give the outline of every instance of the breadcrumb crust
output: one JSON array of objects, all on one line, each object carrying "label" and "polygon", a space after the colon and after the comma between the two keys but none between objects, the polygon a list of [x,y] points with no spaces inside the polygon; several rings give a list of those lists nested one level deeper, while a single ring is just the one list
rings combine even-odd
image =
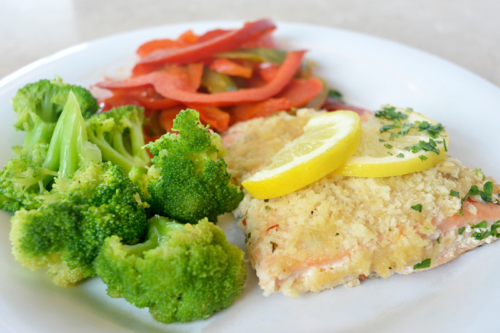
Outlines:
[{"label": "breadcrumb crust", "polygon": [[[256,271],[266,295],[279,291],[290,297],[296,297],[306,291],[318,292],[342,284],[353,286],[359,284],[359,278],[381,276],[385,278],[396,272],[406,274],[413,272],[413,266],[430,257],[433,268],[484,242],[471,240],[470,234],[458,235],[458,223],[450,227],[445,220],[457,214],[461,207],[461,199],[449,195],[451,190],[458,191],[463,196],[473,184],[482,187],[486,180],[456,160],[448,157],[445,162],[429,170],[397,177],[377,178],[361,178],[330,175],[291,194],[268,200],[257,200],[247,193],[235,213],[246,236],[249,259]],[[255,119],[237,125],[224,134],[224,138],[228,152],[226,162],[235,182],[239,183],[270,161],[271,157],[287,143],[302,134],[302,128],[316,111],[304,109],[298,111],[295,117],[282,112],[274,117]],[[474,223],[476,206],[470,204],[465,215]],[[418,204],[422,204],[422,212],[411,209]],[[495,221],[488,219],[488,226]]]}]

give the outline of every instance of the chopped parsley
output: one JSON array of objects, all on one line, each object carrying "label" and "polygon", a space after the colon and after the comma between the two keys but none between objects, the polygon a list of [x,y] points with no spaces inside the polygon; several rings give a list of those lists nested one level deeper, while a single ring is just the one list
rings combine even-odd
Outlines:
[{"label": "chopped parsley", "polygon": [[436,240],[439,245],[440,243],[440,238],[439,236]]},{"label": "chopped parsley", "polygon": [[422,212],[422,204],[418,204],[410,207],[412,208],[412,209],[419,212]]},{"label": "chopped parsley", "polygon": [[338,236],[340,234],[338,233],[337,232],[335,236]]},{"label": "chopped parsley", "polygon": [[458,229],[459,235],[462,235],[464,232],[466,228],[464,227]]},{"label": "chopped parsley", "polygon": [[344,103],[343,96],[340,92],[336,90],[330,89],[328,92],[328,93],[327,97],[341,102]]},{"label": "chopped parsley", "polygon": [[421,159],[422,162],[428,159],[426,156],[422,155],[421,156],[420,154],[419,159]]},{"label": "chopped parsley", "polygon": [[492,223],[491,229],[492,231],[497,229],[500,228],[500,220],[498,221],[496,221],[493,225]]},{"label": "chopped parsley", "polygon": [[483,229],[487,228],[487,222],[485,221],[483,221],[474,226],[470,226],[473,228]]},{"label": "chopped parsley", "polygon": [[395,125],[389,124],[390,125],[385,125],[380,128],[380,131],[381,133],[386,132],[390,130],[395,128]]},{"label": "chopped parsley", "polygon": [[399,134],[395,132],[391,133],[391,135],[389,139],[392,141],[394,141],[395,138],[399,137]]},{"label": "chopped parsley", "polygon": [[413,267],[414,270],[420,269],[429,268],[431,264],[431,259],[429,258],[430,259],[425,259],[425,260],[418,264],[415,264]]},{"label": "chopped parsley", "polygon": [[394,155],[390,152],[386,152],[390,155],[392,156]]},{"label": "chopped parsley", "polygon": [[266,213],[267,212],[272,208],[269,206],[265,206]]},{"label": "chopped parsley", "polygon": [[500,228],[500,221],[496,221],[491,227],[490,229],[491,233],[491,235],[497,237],[495,238],[500,238],[500,234],[497,229]]},{"label": "chopped parsley", "polygon": [[388,144],[384,144],[384,145],[387,149],[391,149],[394,147],[392,145]]},{"label": "chopped parsley", "polygon": [[247,239],[250,239],[251,237],[251,233],[249,233],[248,232]]},{"label": "chopped parsley", "polygon": [[486,178],[486,177],[482,171],[481,169],[476,168],[475,171],[476,176],[479,176],[480,173],[482,176],[482,178],[483,182]]},{"label": "chopped parsley", "polygon": [[444,127],[439,123],[435,125],[430,125],[427,121],[424,121],[420,122],[415,122],[417,123],[419,132],[424,132],[430,137],[434,139],[438,138],[439,137],[439,133],[444,130]]},{"label": "chopped parsley", "polygon": [[379,137],[379,142],[386,142],[386,140],[384,140],[380,138]]},{"label": "chopped parsley", "polygon": [[406,150],[415,154],[416,153],[422,150],[428,152],[434,152],[439,155],[441,151],[437,148],[437,144],[431,137],[428,142],[421,140],[418,144],[414,144],[404,148]]},{"label": "chopped parsley", "polygon": [[395,156],[399,158],[404,158],[404,154],[401,153],[397,155]]},{"label": "chopped parsley", "polygon": [[451,190],[450,192],[450,196],[451,196],[455,197],[460,198],[460,196],[459,192],[455,191],[456,190]]},{"label": "chopped parsley", "polygon": [[383,107],[382,110],[378,111],[375,112],[375,116],[379,118],[382,118],[390,120],[403,120],[408,118],[408,115],[401,112],[397,112],[395,107]]},{"label": "chopped parsley", "polygon": [[483,233],[479,232],[476,232],[474,233],[470,236],[477,240],[483,240],[490,236],[491,236],[491,231],[488,230]]},{"label": "chopped parsley", "polygon": [[411,123],[405,123],[402,127],[402,128],[399,132],[400,135],[403,136],[407,135],[410,129],[411,129],[415,126]]},{"label": "chopped parsley", "polygon": [[443,139],[443,143],[445,151],[446,153],[448,151],[446,143],[446,141],[447,140]]}]

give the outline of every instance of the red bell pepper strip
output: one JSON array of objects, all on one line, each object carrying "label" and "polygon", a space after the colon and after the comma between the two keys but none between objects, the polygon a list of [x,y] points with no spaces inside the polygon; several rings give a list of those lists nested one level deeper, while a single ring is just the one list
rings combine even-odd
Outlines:
[{"label": "red bell pepper strip", "polygon": [[[129,104],[140,105],[144,107],[149,110],[161,110],[168,109],[180,104],[180,102],[165,98],[157,93],[154,88],[149,86],[132,89],[127,89],[117,90],[113,91],[113,98],[116,96],[124,96],[125,100],[119,105],[125,105]],[[130,99],[133,99],[140,104],[132,103],[126,101]],[[107,100],[103,101],[106,102]]]},{"label": "red bell pepper strip", "polygon": [[234,30],[228,30],[216,29],[207,32],[199,37],[198,39],[198,43],[205,42],[225,34]]},{"label": "red bell pepper strip", "polygon": [[168,39],[162,39],[154,40],[147,42],[143,44],[137,49],[136,53],[141,57],[143,57],[159,49],[178,48],[197,43],[199,38],[199,37],[192,32],[192,30],[188,30],[180,36],[176,40]]},{"label": "red bell pepper strip", "polygon": [[107,111],[115,107],[117,107],[125,105],[135,105],[140,107],[144,106],[137,99],[132,96],[120,90],[121,91],[117,91],[113,92],[113,96],[107,98],[99,102],[103,104],[102,109],[102,111]]},{"label": "red bell pepper strip", "polygon": [[[183,66],[174,66],[168,67],[164,70],[120,81],[104,81],[97,84],[98,87],[109,89],[118,89],[139,87],[151,84],[159,94],[165,97],[185,103],[218,106],[227,106],[247,103],[258,102],[273,97],[285,88],[290,82],[296,71],[300,68],[303,56],[306,51],[292,51],[287,53],[286,58],[276,76],[273,80],[264,86],[257,88],[242,89],[234,91],[223,92],[214,94],[197,93],[186,88],[190,86],[189,75],[186,70],[182,70]],[[197,68],[199,76],[201,81],[202,68]],[[199,64],[187,65],[188,68]],[[184,83],[188,80],[188,84]]]},{"label": "red bell pepper strip", "polygon": [[253,37],[264,34],[275,28],[274,22],[264,19],[246,25],[241,29],[230,31],[217,37],[210,39],[206,41],[180,48],[160,49],[154,51],[143,58],[139,62],[133,69],[133,74],[138,75],[145,74],[159,69],[166,65],[178,64],[177,65],[187,64],[200,61],[210,57],[215,53],[224,52],[240,47],[246,41]]},{"label": "red bell pepper strip", "polygon": [[[200,87],[203,70],[203,64],[196,63],[185,66],[169,66],[163,70],[140,76],[131,78],[121,81],[116,81],[108,80],[95,84],[99,87],[115,91],[122,91],[125,95],[129,90],[129,95],[135,96],[137,91],[147,91],[149,85],[155,87],[157,83],[165,80],[169,81],[174,80],[177,88],[186,91],[194,92]],[[165,101],[164,109],[170,103]]]},{"label": "red bell pepper strip", "polygon": [[225,58],[217,58],[211,63],[209,67],[213,70],[219,73],[232,76],[237,76],[245,78],[250,78],[252,75],[252,68],[243,66],[235,62]]},{"label": "red bell pepper strip", "polygon": [[285,98],[295,107],[301,106],[305,104],[315,97],[322,91],[323,87],[323,83],[318,78],[312,77],[308,79],[295,79],[290,82],[290,84],[277,96]]},{"label": "red bell pepper strip", "polygon": [[240,48],[264,48],[277,49],[277,45],[272,34],[271,33],[267,33],[260,36],[256,37],[258,38],[253,38],[242,44]]},{"label": "red bell pepper strip", "polygon": [[245,104],[234,106],[231,110],[231,123],[233,124],[237,122],[244,121],[254,118],[259,117],[266,117],[274,113],[281,111],[286,111],[290,110],[293,106],[287,99],[283,98],[272,98],[258,103]]},{"label": "red bell pepper strip", "polygon": [[269,82],[273,80],[279,70],[280,66],[275,64],[269,63],[261,63],[258,68],[258,72],[260,76],[264,81]]},{"label": "red bell pepper strip", "polygon": [[[292,51],[288,53],[286,58],[275,78],[267,84],[258,88],[241,89],[234,91],[223,92],[214,94],[206,94],[181,90],[176,83],[175,77],[169,80],[156,80],[153,84],[157,92],[166,97],[186,103],[190,103],[217,106],[226,106],[263,101],[276,95],[286,87],[296,72],[300,67],[305,51]],[[104,85],[100,87],[106,88]]]},{"label": "red bell pepper strip", "polygon": [[202,105],[192,104],[187,104],[187,108],[188,107],[195,110],[199,113],[201,122],[205,124],[209,124],[210,126],[214,128],[218,131],[221,132],[225,130],[229,127],[230,115],[226,112],[223,111],[217,107],[213,106]]}]

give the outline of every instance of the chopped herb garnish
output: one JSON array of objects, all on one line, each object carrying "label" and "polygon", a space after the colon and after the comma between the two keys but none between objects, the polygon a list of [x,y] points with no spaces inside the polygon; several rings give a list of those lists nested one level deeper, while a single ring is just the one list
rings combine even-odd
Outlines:
[{"label": "chopped herb garnish", "polygon": [[267,212],[272,208],[269,206],[265,206],[266,213]]},{"label": "chopped herb garnish", "polygon": [[439,236],[436,240],[439,245],[440,243],[440,238]]},{"label": "chopped herb garnish", "polygon": [[479,172],[482,176],[482,177],[483,182],[486,178],[486,177],[482,171],[481,169],[476,168],[475,171],[476,176],[479,176]]},{"label": "chopped herb garnish", "polygon": [[446,141],[447,140],[443,139],[443,143],[445,151],[446,153],[448,151],[446,143]]},{"label": "chopped herb garnish", "polygon": [[386,152],[390,155],[392,156],[394,155],[390,152]]},{"label": "chopped herb garnish", "polygon": [[328,93],[327,97],[331,98],[335,100],[337,100],[344,103],[343,96],[340,92],[336,90],[330,89],[328,92]]},{"label": "chopped herb garnish", "polygon": [[493,224],[492,225],[490,229],[492,231],[496,230],[496,229],[500,228],[500,221],[497,221]]},{"label": "chopped herb garnish", "polygon": [[405,123],[402,128],[399,132],[400,135],[403,136],[407,135],[410,129],[413,128],[414,125],[410,123]]},{"label": "chopped herb garnish", "polygon": [[392,145],[388,144],[384,144],[384,145],[387,149],[391,149],[394,147]]},{"label": "chopped herb garnish", "polygon": [[398,133],[393,132],[392,134],[391,132],[391,135],[389,139],[392,141],[394,141],[394,139],[400,136]]},{"label": "chopped herb garnish", "polygon": [[455,191],[456,190],[451,190],[450,192],[450,196],[451,196],[455,197],[460,198],[460,196],[459,192]]},{"label": "chopped herb garnish", "polygon": [[397,112],[395,107],[383,107],[382,110],[374,112],[376,117],[387,119],[390,120],[397,120],[401,119],[401,120],[409,118],[407,117],[409,116],[401,112]]},{"label": "chopped herb garnish", "polygon": [[487,222],[485,221],[483,221],[474,226],[471,227],[473,228],[483,229],[487,228]]},{"label": "chopped herb garnish", "polygon": [[380,131],[381,133],[386,132],[390,130],[395,128],[395,126],[391,124],[389,125],[385,125],[380,128]]},{"label": "chopped herb garnish", "polygon": [[464,227],[458,229],[459,235],[462,235],[466,228]]},{"label": "chopped herb garnish", "polygon": [[436,149],[437,145],[436,143],[432,138],[428,140],[430,141],[429,142],[421,141],[420,140],[418,144],[414,144],[404,148],[406,150],[410,152],[415,153],[419,152],[421,150],[429,152],[434,152],[439,155],[440,151],[437,147]]},{"label": "chopped herb garnish", "polygon": [[419,160],[420,158],[422,162],[428,159],[427,157],[423,155],[419,155]]},{"label": "chopped herb garnish", "polygon": [[386,142],[386,140],[384,140],[380,138],[379,137],[379,142]]},{"label": "chopped herb garnish", "polygon": [[250,239],[251,237],[251,233],[249,233],[248,232],[247,239]]},{"label": "chopped herb garnish", "polygon": [[335,236],[338,236],[340,234],[338,233],[337,232]]},{"label": "chopped herb garnish", "polygon": [[419,133],[420,132],[424,131],[428,136],[434,139],[438,138],[439,137],[439,133],[444,130],[444,127],[439,123],[435,125],[431,125],[426,121],[424,121],[418,124]]},{"label": "chopped herb garnish", "polygon": [[415,270],[420,269],[429,268],[431,264],[431,259],[429,258],[430,259],[426,259],[420,263],[413,266],[414,271]]},{"label": "chopped herb garnish", "polygon": [[404,154],[401,153],[397,155],[395,156],[399,158],[404,158]]},{"label": "chopped herb garnish", "polygon": [[493,186],[492,182],[488,181],[483,186],[483,191],[479,191],[479,193],[482,199],[485,203],[488,203],[492,201],[493,187]]},{"label": "chopped herb garnish", "polygon": [[419,212],[422,212],[422,204],[418,204],[410,207],[412,208],[412,209]]},{"label": "chopped herb garnish", "polygon": [[478,232],[473,233],[471,236],[472,237],[477,240],[483,240],[490,236],[491,236],[491,231],[485,231],[484,233]]},{"label": "chopped herb garnish", "polygon": [[387,229],[390,231],[388,232],[392,232],[392,229],[391,228]]},{"label": "chopped herb garnish", "polygon": [[275,250],[278,246],[276,243],[271,241],[270,243],[272,244],[272,252],[273,254]]},{"label": "chopped herb garnish", "polygon": [[421,141],[419,141],[419,146],[423,149],[421,150],[434,152],[439,155],[440,154],[440,150],[436,148],[437,145],[435,141],[431,138],[430,140],[429,138],[429,142]]}]

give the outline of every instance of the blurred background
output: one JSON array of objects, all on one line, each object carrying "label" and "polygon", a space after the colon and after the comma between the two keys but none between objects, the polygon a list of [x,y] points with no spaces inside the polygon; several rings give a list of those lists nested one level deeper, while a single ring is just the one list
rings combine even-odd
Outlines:
[{"label": "blurred background", "polygon": [[442,57],[468,69],[500,87],[500,0],[385,0],[381,1],[359,0],[197,0],[161,0],[0,0],[0,79],[35,60],[76,44],[117,33],[148,27],[188,21],[231,19],[253,20],[266,17],[278,21],[300,22],[342,28],[378,36],[409,45]]}]

